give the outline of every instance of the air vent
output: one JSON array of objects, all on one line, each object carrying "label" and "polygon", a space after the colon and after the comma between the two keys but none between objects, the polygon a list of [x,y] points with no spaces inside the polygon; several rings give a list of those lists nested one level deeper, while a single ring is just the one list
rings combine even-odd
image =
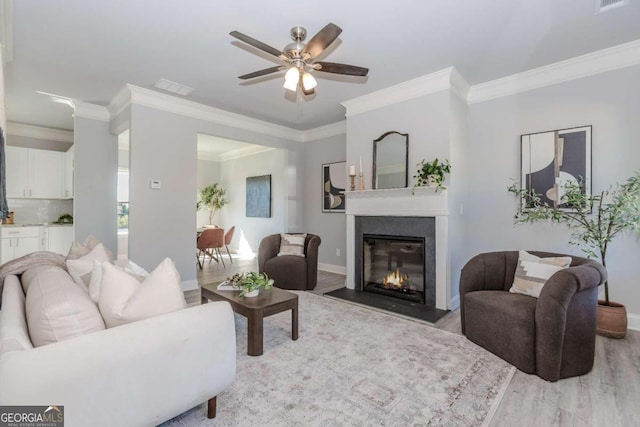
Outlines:
[{"label": "air vent", "polygon": [[621,7],[627,4],[629,0],[596,0],[596,14],[606,12],[616,8]]},{"label": "air vent", "polygon": [[185,85],[165,79],[160,79],[153,85],[157,88],[183,96],[186,96],[191,93],[194,89]]}]

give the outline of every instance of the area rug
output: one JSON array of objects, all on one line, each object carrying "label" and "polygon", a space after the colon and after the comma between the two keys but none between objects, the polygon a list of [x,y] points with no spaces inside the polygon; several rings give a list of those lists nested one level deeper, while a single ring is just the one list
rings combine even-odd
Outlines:
[{"label": "area rug", "polygon": [[237,348],[237,378],[233,385],[217,397],[217,418],[208,420],[204,404],[161,425],[165,427],[190,426],[400,426],[474,426],[488,423],[513,375],[515,368],[461,336],[413,321],[305,292],[296,292],[299,296],[299,340],[291,341],[291,313],[287,312],[268,317],[264,322],[264,355],[257,357],[246,356],[246,319],[236,314]]}]

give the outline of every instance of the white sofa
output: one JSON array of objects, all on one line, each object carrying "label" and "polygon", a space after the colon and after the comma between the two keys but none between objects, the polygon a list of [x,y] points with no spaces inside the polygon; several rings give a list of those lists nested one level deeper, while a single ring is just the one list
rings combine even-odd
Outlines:
[{"label": "white sofa", "polygon": [[0,405],[64,405],[65,426],[154,426],[206,401],[210,418],[215,416],[216,396],[234,381],[236,368],[235,326],[232,310],[228,303],[209,303],[112,328],[86,334],[34,348],[30,340],[25,311],[25,293],[17,275],[5,278],[0,316]]}]

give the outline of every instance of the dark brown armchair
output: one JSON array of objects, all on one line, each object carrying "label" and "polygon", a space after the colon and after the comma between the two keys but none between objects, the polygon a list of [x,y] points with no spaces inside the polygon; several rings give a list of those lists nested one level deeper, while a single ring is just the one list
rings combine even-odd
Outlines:
[{"label": "dark brown armchair", "polygon": [[321,243],[320,237],[316,235],[307,233],[304,246],[305,257],[290,255],[277,256],[280,250],[281,236],[280,234],[269,235],[261,240],[258,253],[259,273],[265,272],[268,276],[274,280],[274,285],[282,289],[303,290],[311,290],[315,288],[317,282],[318,248]]},{"label": "dark brown armchair", "polygon": [[[570,267],[557,272],[547,281],[538,298],[510,292],[518,261],[519,251],[482,253],[470,260],[462,270],[460,281],[460,308],[462,332],[472,341],[514,365],[523,372],[535,374],[548,381],[586,374],[592,369],[594,359],[598,286],[606,280],[607,274],[603,266],[596,261],[574,256]],[[567,255],[542,252],[529,252],[539,257],[554,257]]]}]

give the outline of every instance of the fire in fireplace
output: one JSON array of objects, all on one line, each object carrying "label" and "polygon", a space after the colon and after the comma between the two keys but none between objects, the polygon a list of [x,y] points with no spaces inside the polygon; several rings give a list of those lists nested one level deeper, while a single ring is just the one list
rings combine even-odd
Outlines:
[{"label": "fire in fireplace", "polygon": [[424,238],[419,238],[395,236],[388,236],[363,234],[363,290],[425,304],[424,286],[425,282],[424,269]]}]

